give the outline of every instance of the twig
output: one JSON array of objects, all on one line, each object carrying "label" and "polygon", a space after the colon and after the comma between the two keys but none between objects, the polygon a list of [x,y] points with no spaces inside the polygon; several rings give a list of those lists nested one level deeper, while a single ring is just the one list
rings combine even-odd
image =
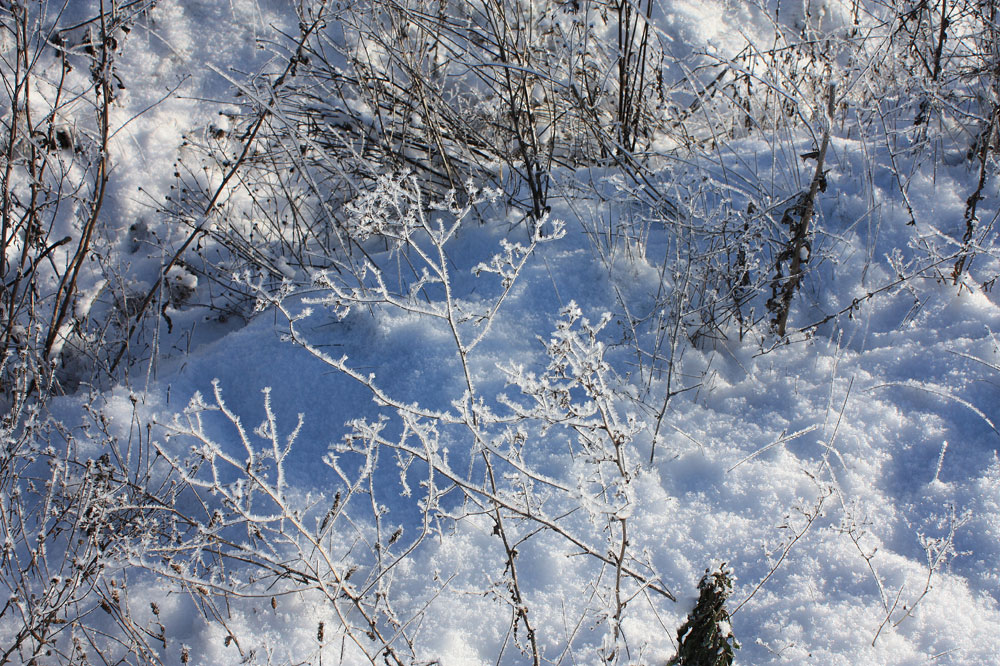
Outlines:
[{"label": "twig", "polygon": [[809,433],[821,427],[818,423],[786,436],[784,432],[773,442],[759,449],[748,455],[726,470],[727,473],[731,472],[744,463],[777,445],[796,439],[801,436]]}]

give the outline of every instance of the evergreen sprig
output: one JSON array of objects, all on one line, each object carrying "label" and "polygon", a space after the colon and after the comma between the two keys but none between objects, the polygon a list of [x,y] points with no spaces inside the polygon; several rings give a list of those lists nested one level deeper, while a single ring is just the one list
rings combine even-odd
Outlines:
[{"label": "evergreen sprig", "polygon": [[698,585],[700,592],[698,602],[678,631],[678,652],[667,666],[729,666],[733,663],[735,650],[741,648],[732,631],[729,613],[724,606],[733,588],[731,573],[723,563],[716,571],[707,570]]}]

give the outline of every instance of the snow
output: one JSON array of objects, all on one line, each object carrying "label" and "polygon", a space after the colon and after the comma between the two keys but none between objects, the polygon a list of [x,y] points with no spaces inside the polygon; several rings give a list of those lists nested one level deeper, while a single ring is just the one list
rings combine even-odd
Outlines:
[{"label": "snow", "polygon": [[[432,237],[423,240],[430,268],[445,268],[455,292],[428,282],[420,307],[334,305],[321,287],[301,288],[246,320],[222,320],[206,307],[213,284],[177,263],[164,276],[169,305],[158,319],[157,354],[120,386],[97,387],[94,400],[119,436],[144,422],[167,455],[188,456],[195,435],[173,420],[197,394],[214,410],[214,386],[239,424],[220,411],[205,411],[202,435],[242,462],[241,424],[253,446],[287,441],[301,413],[303,423],[288,457],[257,452],[271,482],[304,511],[327,505],[354,480],[379,484],[368,498],[361,487],[344,510],[328,551],[344,562],[371,562],[374,542],[398,529],[411,550],[376,583],[403,616],[416,661],[449,666],[526,662],[527,629],[512,609],[508,561],[490,510],[467,499],[444,479],[430,478],[418,455],[424,446],[442,473],[470,483],[484,476],[478,453],[489,446],[532,469],[537,513],[601,552],[615,543],[618,521],[628,521],[628,542],[677,603],[637,583],[618,627],[629,650],[619,663],[663,663],[675,653],[676,631],[697,598],[696,584],[704,569],[725,561],[737,580],[720,631],[741,640],[738,663],[889,663],[992,664],[1000,652],[1000,422],[997,415],[1000,313],[996,293],[971,276],[960,287],[941,278],[869,295],[897,278],[891,252],[961,235],[970,178],[963,165],[920,168],[908,181],[913,226],[883,163],[865,178],[866,148],[851,138],[833,139],[820,234],[799,256],[815,271],[796,297],[796,326],[804,326],[859,301],[855,310],[779,343],[763,334],[698,339],[676,355],[669,401],[667,379],[629,346],[630,318],[654,317],[666,243],[652,227],[643,243],[602,245],[593,230],[617,214],[610,203],[555,193],[550,214],[565,230],[548,226],[506,290],[502,280],[532,241],[522,226],[512,231],[501,205],[486,205],[483,223],[467,221],[448,239],[445,265],[436,266]],[[116,113],[111,204],[122,244],[135,266],[133,292],[144,294],[189,229],[160,224],[154,206],[170,193],[183,138],[212,125],[228,133],[233,79],[272,67],[269,39],[297,31],[295,17],[280,0],[160,0],[120,55],[121,78],[132,82]],[[128,579],[128,599],[137,619],[165,627],[158,651],[165,663],[177,663],[184,648],[194,664],[366,663],[365,647],[339,635],[342,597],[285,591],[285,580],[264,596],[233,597],[225,608],[152,572],[136,569]],[[542,655],[553,663],[599,664],[611,630],[609,583],[615,568],[583,553],[583,546],[520,519],[507,522],[517,544],[518,581]],[[770,27],[738,2],[676,3],[660,25],[683,52],[732,53]],[[588,460],[568,452],[587,438],[540,415],[544,391],[561,387],[563,369],[598,379],[565,387],[565,399],[613,421],[629,445],[618,461],[592,442]],[[734,173],[774,172],[782,165],[770,147],[751,138],[729,145]],[[477,408],[491,441],[477,441],[450,421]],[[378,460],[368,458],[380,436],[417,462],[400,470],[384,445]],[[53,402],[52,412],[68,422],[80,419],[80,396]],[[510,486],[496,493],[516,502],[524,471],[503,465]],[[849,23],[849,3],[826,2],[823,21]],[[531,414],[519,436],[502,427],[515,408]],[[87,280],[81,305],[88,313],[104,282]],[[596,174],[563,170],[556,175],[563,184],[584,184]],[[388,265],[400,259],[376,240],[363,246]],[[454,329],[445,315],[447,303],[471,315]],[[281,256],[274,267],[289,282],[300,269]],[[981,256],[975,276],[996,274],[996,258]],[[604,379],[627,386],[612,398],[600,392]],[[474,318],[499,303],[488,330]],[[304,543],[285,523],[289,553]],[[18,619],[0,617],[0,634],[8,636]],[[573,351],[560,366],[552,350],[575,346]],[[628,480],[605,481],[620,463]],[[380,46],[368,45],[369,58],[386,58]],[[980,206],[996,211],[992,194]]]}]

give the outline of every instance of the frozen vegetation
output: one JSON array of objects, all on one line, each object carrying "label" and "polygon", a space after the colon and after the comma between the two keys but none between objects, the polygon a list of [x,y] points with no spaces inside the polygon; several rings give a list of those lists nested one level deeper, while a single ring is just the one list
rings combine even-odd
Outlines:
[{"label": "frozen vegetation", "polygon": [[998,207],[1000,142],[1000,30],[995,3],[979,0],[339,0],[0,0],[0,241],[0,393],[3,445],[0,455],[0,664],[720,664],[994,664],[1000,654],[1000,339]]}]

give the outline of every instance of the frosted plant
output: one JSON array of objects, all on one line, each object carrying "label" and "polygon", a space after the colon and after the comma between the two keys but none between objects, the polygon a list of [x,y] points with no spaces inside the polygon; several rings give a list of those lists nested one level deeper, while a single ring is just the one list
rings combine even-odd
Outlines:
[{"label": "frosted plant", "polygon": [[[321,273],[304,300],[311,308],[293,312],[286,292],[271,294],[259,287],[261,303],[274,306],[288,318],[290,339],[335,370],[366,386],[384,415],[377,420],[355,419],[345,440],[333,449],[327,464],[342,465],[344,460],[363,460],[364,477],[373,487],[380,483],[388,460],[396,464],[402,493],[421,511],[423,529],[407,542],[406,553],[418,547],[430,527],[455,524],[481,516],[489,520],[497,540],[500,577],[484,584],[509,608],[511,642],[536,664],[545,660],[538,615],[531,612],[533,594],[519,579],[518,554],[553,538],[592,559],[597,586],[591,602],[580,609],[581,619],[602,624],[604,637],[597,649],[603,660],[614,663],[628,659],[628,641],[621,628],[629,602],[643,596],[653,606],[673,598],[644,553],[630,546],[629,518],[635,505],[631,485],[640,469],[634,439],[645,427],[635,415],[625,412],[617,380],[605,358],[601,332],[609,317],[590,323],[575,304],[568,305],[545,348],[549,363],[537,374],[510,362],[501,369],[518,394],[511,397],[481,390],[472,367],[476,351],[500,313],[502,304],[538,245],[560,239],[563,226],[549,221],[537,226],[528,246],[502,241],[499,252],[473,268],[474,277],[497,280],[499,289],[483,302],[458,298],[448,253],[462,222],[481,199],[475,198],[465,205],[424,205],[420,189],[406,179],[390,179],[354,204],[360,223],[353,227],[362,239],[375,232],[387,244],[382,256],[404,258],[414,277],[403,283],[373,253],[364,261],[363,282],[350,284],[340,275]],[[333,357],[311,341],[302,324],[317,305],[343,316],[358,306],[403,312],[437,322],[446,329],[465,386],[445,411],[396,397],[371,374],[353,368],[348,356]],[[555,438],[567,441],[571,480],[563,481],[547,472],[546,447],[534,443]],[[375,528],[375,554],[389,551],[381,525],[387,513],[375,505],[369,514]],[[365,484],[337,472],[352,496]],[[460,505],[441,498],[462,496]],[[232,461],[234,470],[250,461]],[[359,606],[370,602],[359,596]]]},{"label": "frosted plant", "polygon": [[733,583],[732,573],[723,563],[718,570],[711,572],[707,571],[698,584],[699,596],[696,606],[689,614],[687,619],[678,631],[679,650],[676,656],[669,662],[669,666],[729,666],[734,662],[735,653],[741,646],[733,635],[729,613],[724,605],[732,591]]},{"label": "frosted plant", "polygon": [[615,391],[613,373],[604,358],[605,346],[599,339],[600,332],[611,318],[605,313],[596,325],[583,318],[578,306],[571,302],[562,312],[562,319],[545,347],[550,362],[539,377],[514,364],[503,368],[509,382],[519,388],[524,404],[505,396],[498,397],[520,420],[538,429],[540,436],[551,438],[560,431],[571,447],[576,486],[571,499],[589,515],[595,529],[606,534],[608,558],[602,562],[612,573],[608,587],[598,593],[605,605],[604,618],[608,625],[601,656],[607,662],[615,662],[627,645],[620,627],[627,602],[643,592],[643,584],[635,585],[634,572],[653,570],[646,559],[629,548],[628,520],[635,505],[631,484],[640,471],[640,465],[633,439],[646,428],[634,414],[621,412],[622,397]]},{"label": "frosted plant", "polygon": [[[2,370],[15,380],[13,398],[0,424],[0,553],[3,565],[2,585],[8,595],[0,610],[0,663],[86,663],[161,664],[154,627],[136,615],[126,584],[129,575],[128,554],[141,534],[157,534],[155,484],[149,474],[149,459],[138,428],[126,438],[114,434],[95,397],[86,399],[78,427],[71,428],[50,416],[45,403],[36,399],[26,387],[36,380],[30,355],[26,352],[19,358],[6,358]],[[38,395],[47,396],[51,386],[39,386]]]},{"label": "frosted plant", "polygon": [[[378,450],[365,451],[356,468],[346,468],[334,454],[324,460],[339,481],[331,495],[301,495],[288,485],[284,466],[303,424],[302,414],[290,432],[280,433],[268,390],[264,391],[265,419],[250,432],[224,402],[220,385],[215,381],[211,404],[196,394],[185,411],[166,427],[170,437],[190,443],[187,456],[177,456],[165,442],[153,444],[171,469],[178,491],[171,508],[162,516],[170,527],[168,539],[151,536],[134,553],[134,564],[184,585],[200,602],[207,617],[226,626],[227,606],[239,599],[270,599],[273,608],[289,592],[326,600],[336,624],[319,623],[320,643],[346,641],[352,657],[401,665],[410,661],[406,622],[395,613],[391,603],[389,571],[402,559],[398,537],[384,536],[355,521],[359,503],[378,519],[380,511],[371,488]],[[262,647],[235,629],[226,629],[243,659]],[[213,434],[220,420],[241,446],[237,451]]]}]

